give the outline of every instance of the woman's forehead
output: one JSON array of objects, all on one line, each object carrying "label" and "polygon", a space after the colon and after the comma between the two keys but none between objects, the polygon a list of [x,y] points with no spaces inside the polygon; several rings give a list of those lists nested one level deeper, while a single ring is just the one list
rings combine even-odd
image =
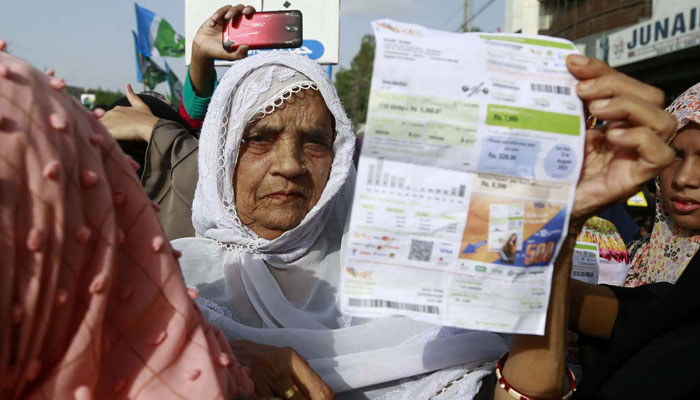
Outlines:
[{"label": "woman's forehead", "polygon": [[323,128],[325,130],[332,127],[333,116],[327,106],[321,94],[314,90],[305,90],[296,93],[288,99],[271,113],[260,119],[249,124],[246,131],[269,130],[275,130],[280,131],[284,129],[286,125],[293,124],[300,128],[307,130]]},{"label": "woman's forehead", "polygon": [[691,122],[680,129],[671,144],[675,147],[680,147],[696,149],[700,149],[700,124],[695,122]]}]

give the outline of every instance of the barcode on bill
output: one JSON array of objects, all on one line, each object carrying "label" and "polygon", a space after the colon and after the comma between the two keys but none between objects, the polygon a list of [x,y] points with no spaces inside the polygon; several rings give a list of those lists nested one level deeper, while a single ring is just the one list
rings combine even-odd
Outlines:
[{"label": "barcode on bill", "polygon": [[570,87],[554,85],[546,84],[531,83],[531,89],[532,91],[549,93],[566,95],[570,95],[571,91]]},{"label": "barcode on bill", "polygon": [[424,305],[391,301],[379,299],[371,299],[349,298],[349,306],[357,307],[386,308],[432,314],[439,314],[440,312],[438,306]]},{"label": "barcode on bill", "polygon": [[412,239],[410,247],[409,256],[408,255],[409,260],[423,261],[425,262],[430,261],[431,256],[433,247],[433,242],[429,241],[418,240]]},{"label": "barcode on bill", "polygon": [[576,270],[572,271],[573,276],[583,277],[587,277],[590,278],[594,277],[594,273],[593,272],[585,271],[574,271]]}]

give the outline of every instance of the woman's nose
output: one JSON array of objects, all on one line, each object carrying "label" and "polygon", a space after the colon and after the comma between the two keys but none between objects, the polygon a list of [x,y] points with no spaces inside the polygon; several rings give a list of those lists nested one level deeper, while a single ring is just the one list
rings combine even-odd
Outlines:
[{"label": "woman's nose", "polygon": [[279,174],[289,178],[297,176],[304,173],[305,169],[302,152],[299,143],[295,140],[283,139],[276,142],[273,158],[273,167],[271,170],[272,173]]},{"label": "woman's nose", "polygon": [[681,188],[689,187],[696,188],[700,187],[700,158],[692,156],[694,157],[686,157],[674,176],[674,184],[677,188]]}]

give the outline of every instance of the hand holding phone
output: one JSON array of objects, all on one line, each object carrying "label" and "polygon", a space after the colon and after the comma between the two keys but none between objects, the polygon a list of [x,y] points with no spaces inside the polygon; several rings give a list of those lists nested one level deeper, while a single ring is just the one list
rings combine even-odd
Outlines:
[{"label": "hand holding phone", "polygon": [[222,46],[228,51],[233,51],[241,45],[248,45],[250,49],[293,48],[301,47],[303,38],[302,13],[296,9],[286,11],[257,12],[250,16],[242,15],[232,19],[225,25],[222,34]]},{"label": "hand holding phone", "polygon": [[215,60],[237,61],[246,57],[248,50],[247,46],[240,46],[234,51],[226,51],[221,44],[222,33],[230,21],[241,16],[252,16],[256,11],[253,6],[236,5],[227,5],[219,8],[208,18],[200,26],[193,40],[189,71],[191,82],[198,95],[204,97],[210,96],[213,92],[216,80],[216,71],[214,67]]}]

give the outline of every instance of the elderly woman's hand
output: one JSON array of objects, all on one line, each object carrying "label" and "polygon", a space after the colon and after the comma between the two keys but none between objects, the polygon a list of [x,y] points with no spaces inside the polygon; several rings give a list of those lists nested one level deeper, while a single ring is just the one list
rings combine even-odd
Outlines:
[{"label": "elderly woman's hand", "polygon": [[301,400],[305,399],[314,400],[327,400],[334,399],[334,393],[310,367],[307,362],[292,349],[288,347],[281,348],[273,346],[264,345],[244,340],[230,342],[231,347],[238,361],[250,369],[256,395],[263,399],[273,397],[284,399]]},{"label": "elderly woman's hand", "polygon": [[567,59],[567,66],[571,73],[580,80],[576,92],[585,101],[590,102],[589,108],[592,115],[607,122],[605,129],[589,129],[586,134],[585,156],[581,176],[578,184],[572,215],[574,219],[583,220],[588,216],[607,205],[633,194],[641,184],[654,177],[674,159],[674,152],[665,142],[676,126],[674,117],[662,110],[664,98],[663,92],[614,70],[601,61],[571,54]]},{"label": "elderly woman's hand", "polygon": [[242,45],[232,52],[225,50],[222,44],[222,32],[227,23],[235,18],[252,16],[256,11],[254,7],[239,4],[235,6],[229,5],[220,8],[200,26],[193,41],[190,68],[190,79],[200,97],[207,97],[211,95],[216,77],[214,66],[214,59],[233,61],[247,57],[248,45]]},{"label": "elderly woman's hand", "polygon": [[100,121],[107,129],[114,138],[118,140],[135,141],[144,141],[149,142],[153,129],[159,118],[153,115],[147,104],[140,99],[134,92],[130,84],[126,85],[126,96],[132,107],[117,106],[106,112]]}]

